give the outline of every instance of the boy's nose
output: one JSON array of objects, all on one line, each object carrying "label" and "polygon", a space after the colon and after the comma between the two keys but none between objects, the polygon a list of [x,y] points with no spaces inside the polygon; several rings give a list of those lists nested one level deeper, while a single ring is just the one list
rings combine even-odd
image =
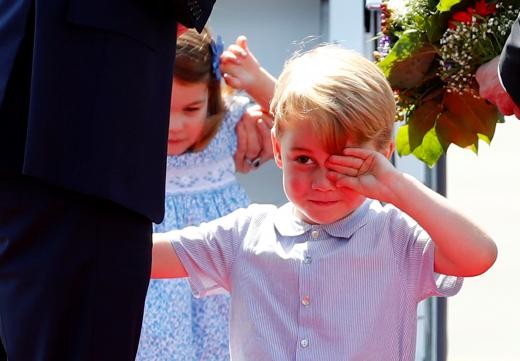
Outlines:
[{"label": "boy's nose", "polygon": [[326,191],[335,190],[336,188],[333,182],[332,183],[327,176],[327,172],[329,171],[325,168],[321,168],[317,170],[316,169],[314,176],[312,184],[312,189],[315,190]]}]

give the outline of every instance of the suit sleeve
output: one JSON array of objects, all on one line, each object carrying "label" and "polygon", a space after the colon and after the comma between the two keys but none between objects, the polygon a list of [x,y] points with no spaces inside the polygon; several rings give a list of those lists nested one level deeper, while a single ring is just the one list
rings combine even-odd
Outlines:
[{"label": "suit sleeve", "polygon": [[502,84],[507,92],[509,94],[516,104],[520,106],[520,15],[513,25],[508,39],[502,51],[500,62],[499,71]]},{"label": "suit sleeve", "polygon": [[183,25],[189,28],[195,28],[199,32],[201,32],[205,25],[209,17],[214,5],[215,0],[173,0],[177,19],[176,20]]}]

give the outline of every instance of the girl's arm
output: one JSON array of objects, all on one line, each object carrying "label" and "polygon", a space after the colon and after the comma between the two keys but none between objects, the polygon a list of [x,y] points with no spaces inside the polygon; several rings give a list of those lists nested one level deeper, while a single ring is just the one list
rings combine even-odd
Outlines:
[{"label": "girl's arm", "polygon": [[168,237],[169,233],[153,233],[153,239],[152,262],[151,278],[176,278],[187,277],[188,275],[185,269],[176,253],[175,249],[171,243],[171,237]]}]

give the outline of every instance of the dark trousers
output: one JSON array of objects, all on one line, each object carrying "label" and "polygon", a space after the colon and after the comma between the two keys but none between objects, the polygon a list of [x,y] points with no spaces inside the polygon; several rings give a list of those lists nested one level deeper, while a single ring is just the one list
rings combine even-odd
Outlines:
[{"label": "dark trousers", "polygon": [[144,217],[108,201],[96,199],[48,185],[25,176],[2,176],[0,180],[0,335],[10,361],[127,361],[134,360],[139,338],[145,297],[149,280],[151,260],[151,222]]}]

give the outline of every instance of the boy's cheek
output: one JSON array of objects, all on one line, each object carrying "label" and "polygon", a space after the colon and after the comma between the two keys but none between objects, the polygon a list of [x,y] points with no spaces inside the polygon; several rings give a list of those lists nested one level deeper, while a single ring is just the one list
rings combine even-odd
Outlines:
[{"label": "boy's cheek", "polygon": [[286,178],[286,191],[294,196],[298,196],[302,194],[306,193],[307,187],[305,182],[300,179],[296,176],[291,176],[290,178]]}]

